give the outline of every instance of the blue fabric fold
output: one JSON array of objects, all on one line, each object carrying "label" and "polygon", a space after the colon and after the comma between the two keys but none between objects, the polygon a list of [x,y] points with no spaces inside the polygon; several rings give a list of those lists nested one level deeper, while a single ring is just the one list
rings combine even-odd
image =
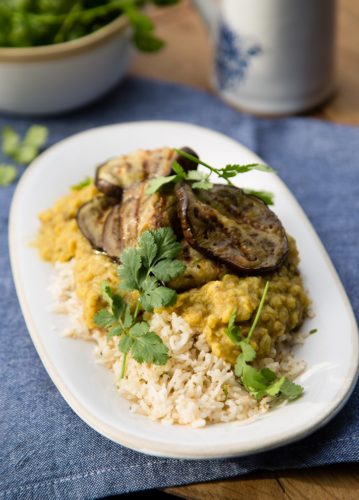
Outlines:
[{"label": "blue fabric fold", "polygon": [[[306,439],[280,449],[247,457],[204,461],[189,461],[150,457],[122,447],[97,434],[77,417],[64,401],[46,373],[28,335],[17,300],[10,270],[7,236],[8,213],[15,186],[0,188],[0,474],[0,498],[90,499],[139,490],[233,477],[259,470],[274,470],[359,461],[359,391],[358,386],[346,406],[329,424]],[[213,96],[190,88],[143,79],[129,78],[105,98],[86,109],[51,119],[24,119],[0,115],[0,128],[7,123],[21,133],[34,121],[48,125],[50,132],[49,145],[80,131],[105,124],[140,120],[163,119],[195,123],[224,133],[251,148],[277,170],[307,213],[331,257],[347,291],[357,317],[359,313],[359,153],[359,129],[305,118],[261,119],[238,113]]]}]

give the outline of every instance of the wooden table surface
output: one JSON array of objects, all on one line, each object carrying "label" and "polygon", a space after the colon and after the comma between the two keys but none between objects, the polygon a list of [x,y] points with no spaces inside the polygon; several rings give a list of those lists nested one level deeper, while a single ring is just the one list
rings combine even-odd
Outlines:
[{"label": "wooden table surface", "polygon": [[[166,489],[165,491],[182,498],[203,500],[210,499],[231,500],[245,498],[249,500],[262,499],[334,499],[357,500],[359,496],[359,468],[355,465],[313,468],[312,469],[269,473],[257,473],[239,479],[198,484]],[[132,70],[134,74],[190,85],[204,90],[211,91],[208,81],[211,55],[209,40],[205,29],[198,15],[187,0],[183,0],[180,5],[159,11],[155,11],[152,15],[158,28],[158,34],[168,41],[161,53],[150,55],[138,55]],[[307,115],[345,124],[359,125],[359,0],[338,0],[339,5],[338,18],[337,55],[337,93],[331,100]]]}]

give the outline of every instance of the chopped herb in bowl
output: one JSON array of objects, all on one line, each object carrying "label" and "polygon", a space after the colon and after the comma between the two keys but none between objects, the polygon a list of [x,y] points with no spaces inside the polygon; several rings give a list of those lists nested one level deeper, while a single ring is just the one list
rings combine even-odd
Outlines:
[{"label": "chopped herb in bowl", "polygon": [[92,33],[110,23],[120,16],[126,16],[133,30],[133,41],[139,50],[150,52],[159,50],[165,43],[154,34],[154,25],[148,16],[143,11],[143,7],[152,4],[162,7],[176,4],[180,0],[38,0],[3,0],[0,4],[0,47],[33,47],[51,45],[74,40]]}]

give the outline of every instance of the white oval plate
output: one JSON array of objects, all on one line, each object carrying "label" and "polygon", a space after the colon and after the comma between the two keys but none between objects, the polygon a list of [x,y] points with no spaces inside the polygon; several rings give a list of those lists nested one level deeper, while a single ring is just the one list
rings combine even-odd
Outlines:
[{"label": "white oval plate", "polygon": [[38,230],[37,214],[52,205],[56,199],[67,192],[70,186],[93,174],[95,166],[111,156],[128,153],[138,148],[154,148],[166,145],[193,147],[204,159],[215,165],[237,162],[252,163],[259,160],[255,154],[228,137],[207,129],[183,123],[154,121],[120,124],[90,130],[73,136],[55,145],[36,159],[21,179],[12,204],[10,222],[10,246],[12,267],[20,303],[32,339],[43,363],[54,383],[71,408],[91,427],[112,440],[135,450],[154,455],[187,458],[210,458],[249,454],[286,444],[304,437],[326,423],[341,409],[353,389],[358,373],[358,339],[356,322],[345,292],[323,247],[304,213],[288,189],[276,175],[259,172],[253,172],[240,176],[242,186],[273,191],[275,195],[275,210],[288,232],[296,238],[301,256],[301,269],[305,283],[312,299],[315,318],[306,321],[304,329],[318,328],[318,332],[307,339],[304,345],[296,349],[296,356],[307,361],[308,369],[298,380],[305,388],[304,396],[296,401],[276,409],[251,422],[218,424],[201,429],[164,425],[131,413],[127,402],[116,391],[113,376],[106,368],[95,364],[92,345],[82,341],[64,338],[60,334],[68,319],[49,312],[51,300],[48,290],[52,266],[41,261],[35,249],[29,245]]}]

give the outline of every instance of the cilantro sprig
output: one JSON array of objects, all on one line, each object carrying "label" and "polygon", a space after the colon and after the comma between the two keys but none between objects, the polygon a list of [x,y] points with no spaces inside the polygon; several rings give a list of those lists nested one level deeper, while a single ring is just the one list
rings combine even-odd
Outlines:
[{"label": "cilantro sprig", "polygon": [[172,305],[176,302],[176,291],[165,286],[165,283],[183,274],[185,266],[182,262],[176,259],[181,250],[181,246],[177,241],[176,237],[170,226],[153,231],[147,231],[143,233],[139,239],[139,244],[137,248],[130,248],[124,251],[122,258],[122,264],[119,268],[119,275],[121,279],[120,288],[124,291],[133,291],[135,290],[139,292],[139,300],[144,310],[150,312],[155,308]]},{"label": "cilantro sprig", "polygon": [[277,396],[290,400],[294,400],[302,395],[304,389],[299,385],[292,382],[285,377],[277,377],[276,373],[269,369],[265,368],[258,370],[250,364],[256,359],[256,352],[250,342],[261,315],[263,309],[269,286],[269,282],[267,281],[254,319],[247,336],[243,339],[241,328],[235,324],[236,310],[232,312],[226,331],[227,335],[234,344],[240,348],[242,352],[238,355],[235,365],[235,375],[238,377],[245,388],[252,396],[259,400],[266,396],[276,397]]},{"label": "cilantro sprig", "polygon": [[[179,182],[186,181],[191,183],[193,189],[211,189],[213,185],[210,179],[211,174],[214,174],[226,181],[228,185],[233,185],[232,178],[239,174],[248,172],[253,170],[257,170],[267,172],[275,172],[272,168],[267,165],[256,163],[243,165],[235,164],[229,164],[222,168],[216,168],[194,156],[182,150],[175,149],[178,155],[206,168],[210,173],[204,173],[197,170],[191,170],[186,172],[176,160],[172,163],[172,170],[176,173],[170,176],[163,176],[150,180],[147,190],[147,194],[153,194],[159,190],[164,186],[168,184],[175,184]],[[269,205],[273,203],[273,197],[272,193],[265,191],[257,191],[249,189],[244,189],[245,193],[256,196]]]},{"label": "cilantro sprig", "polygon": [[145,362],[160,365],[166,364],[168,357],[168,349],[158,335],[150,330],[149,324],[141,316],[141,310],[152,312],[154,308],[171,305],[175,303],[177,296],[175,291],[164,284],[170,280],[181,275],[185,269],[185,265],[175,258],[182,249],[173,231],[169,226],[152,231],[145,231],[139,239],[137,248],[129,248],[123,253],[122,264],[119,268],[118,272],[121,279],[120,290],[129,292],[137,291],[139,295],[133,313],[129,304],[119,294],[115,294],[108,283],[103,283],[101,288],[102,296],[107,303],[108,307],[99,311],[94,318],[95,325],[106,331],[108,338],[118,337],[118,348],[123,354],[120,378],[124,376],[128,352],[139,364]]}]

